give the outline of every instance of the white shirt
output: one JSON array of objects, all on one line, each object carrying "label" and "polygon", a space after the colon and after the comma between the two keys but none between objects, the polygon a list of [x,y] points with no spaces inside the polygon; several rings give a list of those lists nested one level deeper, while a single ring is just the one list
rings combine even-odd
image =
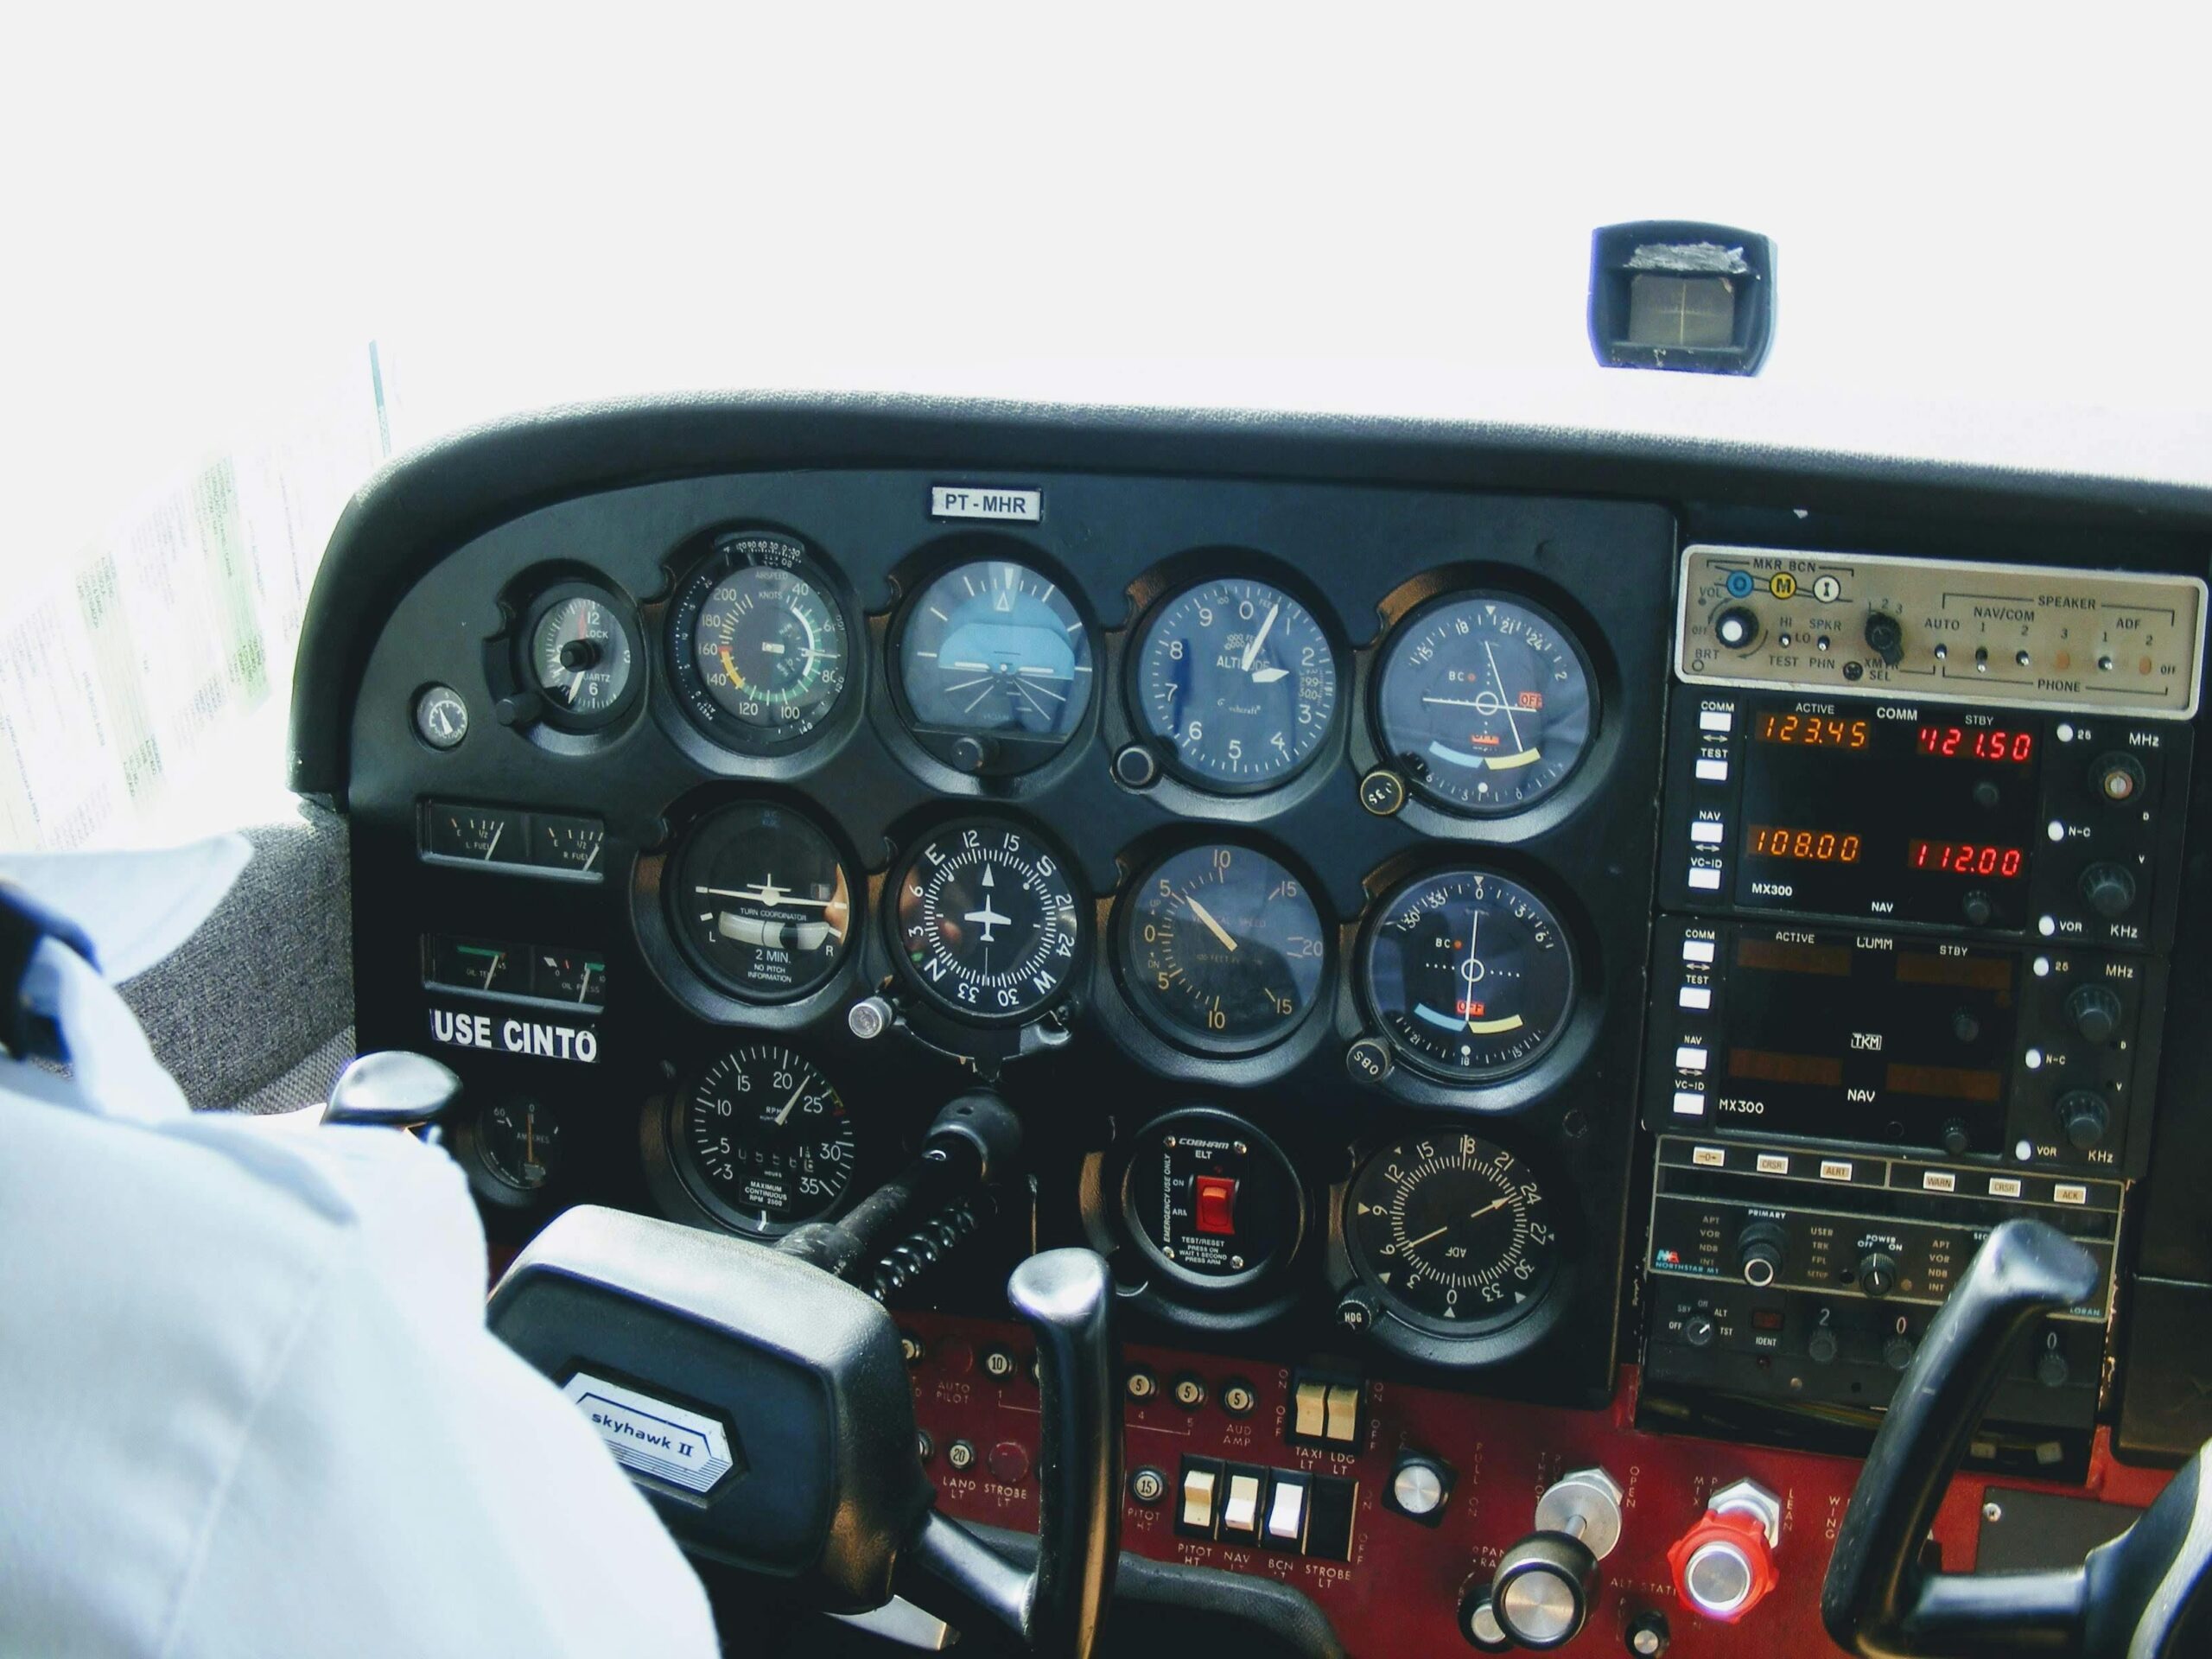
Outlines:
[{"label": "white shirt", "polygon": [[[50,1655],[715,1655],[718,1650],[703,1592],[667,1533],[574,1407],[484,1329],[486,1248],[463,1175],[443,1153],[385,1129],[283,1130],[189,1110],[112,988],[76,954],[49,941],[34,959],[29,991],[59,1018],[73,1061],[69,1079],[0,1056],[0,1653]],[[245,864],[245,843],[229,838],[174,854],[0,861],[5,874],[84,925],[108,974],[125,978],[190,933]]]}]

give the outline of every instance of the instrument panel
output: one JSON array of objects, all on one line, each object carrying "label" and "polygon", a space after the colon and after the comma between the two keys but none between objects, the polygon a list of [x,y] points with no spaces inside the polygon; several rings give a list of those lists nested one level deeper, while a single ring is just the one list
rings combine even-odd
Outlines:
[{"label": "instrument panel", "polygon": [[[1498,1390],[1602,1400],[1616,1357],[1636,1103],[1606,1079],[1633,1073],[1640,1046],[1667,642],[1649,629],[1670,583],[1671,521],[1652,506],[1444,493],[1240,486],[1077,476],[1023,480],[1040,513],[1016,524],[938,518],[941,477],[793,473],[670,485],[552,505],[489,531],[429,569],[380,633],[357,707],[352,808],[365,892],[359,938],[364,1028],[434,1049],[562,1133],[560,1160],[525,1186],[483,1172],[513,1225],[584,1195],[768,1238],[865,1193],[963,1079],[990,1080],[1024,1116],[1038,1179],[1033,1236],[1102,1245],[1139,1318],[1255,1340],[1355,1343],[1385,1365],[1480,1374]],[[556,940],[598,961],[588,1001],[501,998],[467,970],[425,974],[425,938]],[[1482,1219],[1382,1236],[1363,1221],[1445,1205],[1494,1181]]]},{"label": "instrument panel", "polygon": [[[1601,1464],[1626,1433],[1687,1493],[1715,1454],[1799,1471],[1859,1451],[1952,1282],[1991,1226],[2022,1213],[2052,1221],[2110,1264],[2104,1294],[2040,1329],[1975,1440],[1986,1478],[2094,1485],[2111,1459],[2184,1439],[2159,1410],[2161,1330],[2130,1326],[2154,1262],[2165,1306],[2212,1274],[2182,1166],[2200,1036],[2166,1008],[2208,983],[2183,837],[2205,789],[2193,764],[2205,606],[2201,544],[2106,512],[2011,511],[2000,492],[1856,513],[1839,485],[1803,510],[1618,487],[1600,499],[1572,467],[1470,476],[1404,461],[1395,484],[1173,473],[1154,468],[822,467],[660,477],[580,493],[548,481],[424,548],[360,621],[342,772],[354,855],[356,985],[363,1046],[428,1046],[464,1075],[471,1103],[451,1138],[499,1242],[518,1243],[567,1202],[613,1203],[767,1241],[849,1206],[904,1163],[939,1104],[986,1080],[1022,1116],[1027,1179],[992,1215],[962,1214],[877,1273],[901,1325],[940,1335],[918,1370],[950,1493],[1016,1492],[947,1372],[1020,1390],[1020,1355],[969,1344],[1020,1253],[1082,1242],[1108,1255],[1122,1294],[1130,1422],[1220,1431],[1127,1496],[1166,1550],[1231,1549],[1244,1495],[1305,1494],[1300,1573],[1326,1599],[1343,1565],[1453,1500],[1447,1442],[1516,1398]],[[1676,1611],[1681,1651],[1717,1651],[1733,1625]],[[1457,1542],[1436,1551],[1427,1629],[1466,1565]],[[1657,1567],[1618,1592],[1631,1622],[1668,1599]],[[1194,1480],[1220,1488],[1211,1543],[1188,1530]],[[1523,1518],[1486,1503],[1479,1525],[1510,1535]]]}]

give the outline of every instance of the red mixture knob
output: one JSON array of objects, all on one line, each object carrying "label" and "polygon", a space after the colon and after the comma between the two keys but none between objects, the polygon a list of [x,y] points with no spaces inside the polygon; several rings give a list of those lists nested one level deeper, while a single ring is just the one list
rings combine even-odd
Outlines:
[{"label": "red mixture knob", "polygon": [[1673,1546],[1667,1556],[1679,1594],[1686,1604],[1707,1618],[1725,1623],[1736,1623],[1773,1589],[1777,1578],[1765,1527],[1756,1515],[1738,1511],[1708,1513]]}]

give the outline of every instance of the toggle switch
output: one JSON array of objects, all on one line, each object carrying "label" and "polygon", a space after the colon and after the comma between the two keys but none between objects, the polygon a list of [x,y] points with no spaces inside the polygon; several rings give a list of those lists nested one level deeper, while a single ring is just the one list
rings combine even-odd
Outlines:
[{"label": "toggle switch", "polygon": [[1232,1178],[1213,1175],[1200,1175],[1195,1178],[1195,1228],[1198,1233],[1217,1236],[1233,1236],[1236,1231],[1235,1209],[1238,1182]]}]

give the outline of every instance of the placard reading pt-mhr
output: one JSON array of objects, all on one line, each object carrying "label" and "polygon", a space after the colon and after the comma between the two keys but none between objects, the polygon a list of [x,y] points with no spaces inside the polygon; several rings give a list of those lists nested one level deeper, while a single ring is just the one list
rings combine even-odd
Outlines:
[{"label": "placard reading pt-mhr", "polygon": [[936,486],[931,489],[931,514],[932,518],[1032,522],[1042,521],[1042,491],[975,486]]}]

